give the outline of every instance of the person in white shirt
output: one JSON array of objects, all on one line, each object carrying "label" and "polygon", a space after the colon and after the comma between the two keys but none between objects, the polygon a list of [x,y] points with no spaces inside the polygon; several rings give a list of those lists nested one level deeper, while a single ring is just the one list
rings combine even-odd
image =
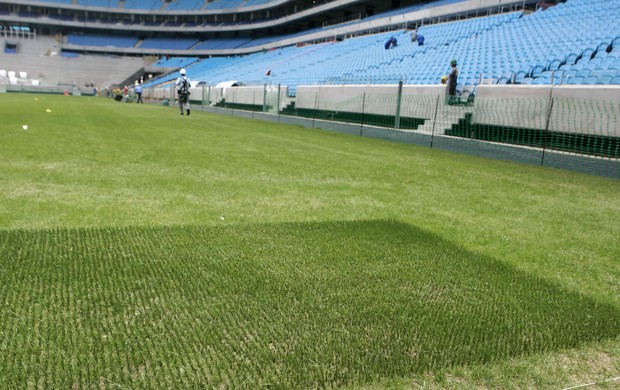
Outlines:
[{"label": "person in white shirt", "polygon": [[190,113],[189,97],[190,93],[190,81],[188,77],[186,77],[186,70],[181,68],[179,76],[175,84],[176,89],[178,94],[178,99],[180,111],[180,115],[184,114],[183,110],[186,109],[186,113],[189,117]]}]

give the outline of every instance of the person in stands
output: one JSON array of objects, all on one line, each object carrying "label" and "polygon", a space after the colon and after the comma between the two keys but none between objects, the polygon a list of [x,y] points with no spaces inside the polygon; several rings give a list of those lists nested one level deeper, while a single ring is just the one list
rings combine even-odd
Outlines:
[{"label": "person in stands", "polygon": [[448,99],[449,103],[454,102],[456,95],[456,89],[458,78],[459,72],[457,66],[457,62],[454,58],[450,63],[451,69],[448,75],[447,85],[448,91]]},{"label": "person in stands", "polygon": [[396,47],[398,43],[397,44],[397,40],[393,35],[385,44],[385,48],[386,50],[391,48],[392,47]]}]

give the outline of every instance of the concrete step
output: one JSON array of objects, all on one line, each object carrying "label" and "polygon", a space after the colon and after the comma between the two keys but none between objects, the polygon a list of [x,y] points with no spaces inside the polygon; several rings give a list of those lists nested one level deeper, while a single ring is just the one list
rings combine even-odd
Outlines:
[{"label": "concrete step", "polygon": [[427,120],[422,126],[418,127],[417,131],[424,134],[445,134],[446,129],[450,129],[454,124],[458,123],[459,118],[455,118],[454,120],[436,120],[438,121],[431,120]]},{"label": "concrete step", "polygon": [[460,119],[464,119],[467,112],[471,112],[472,108],[465,109],[461,106],[452,106],[444,105],[438,110],[436,117],[425,121],[425,123],[417,129],[418,132],[426,134],[445,134],[446,129],[450,129],[454,125],[458,123]]}]

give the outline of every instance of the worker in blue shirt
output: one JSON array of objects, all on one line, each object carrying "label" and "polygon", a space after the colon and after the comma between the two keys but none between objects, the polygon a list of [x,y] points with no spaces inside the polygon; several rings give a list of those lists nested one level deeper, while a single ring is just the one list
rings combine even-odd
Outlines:
[{"label": "worker in blue shirt", "polygon": [[142,96],[142,88],[141,84],[137,81],[135,83],[134,92],[136,93],[137,97],[137,102],[135,103],[143,103]]}]

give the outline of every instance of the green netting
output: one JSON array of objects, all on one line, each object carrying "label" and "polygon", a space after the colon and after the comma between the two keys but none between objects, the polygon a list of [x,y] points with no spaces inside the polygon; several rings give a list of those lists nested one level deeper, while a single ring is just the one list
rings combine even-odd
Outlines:
[{"label": "green netting", "polygon": [[565,98],[495,98],[476,100],[472,117],[467,117],[451,135],[456,135],[481,140],[570,152],[587,155],[620,158],[620,129],[616,118],[620,118],[620,103],[612,101]]},{"label": "green netting", "polygon": [[230,89],[220,99],[209,91],[206,101],[217,102],[216,106],[235,110],[260,111],[278,116],[305,118],[309,126],[353,134],[419,144],[488,157],[545,165],[547,160],[552,166],[620,177],[620,101],[612,99],[563,97],[552,97],[551,93],[531,91],[532,97],[506,97],[452,98],[434,93],[414,93],[410,90],[386,86],[387,93],[372,93],[362,86],[325,86],[307,87],[293,99],[288,99],[287,93],[274,86],[265,86],[252,90]]},{"label": "green netting", "polygon": [[317,119],[391,128],[406,129],[415,129],[425,122],[425,118],[406,115],[401,112],[406,103],[399,105],[398,96],[393,94],[370,94],[362,91],[358,94],[338,101],[327,98],[321,98],[317,94],[313,108],[301,108],[291,105],[282,111],[285,114]]},{"label": "green netting", "polygon": [[580,153],[607,157],[620,158],[620,106],[620,102],[611,100],[564,98],[554,98],[552,111],[549,122],[549,143],[546,147],[574,151]]}]

